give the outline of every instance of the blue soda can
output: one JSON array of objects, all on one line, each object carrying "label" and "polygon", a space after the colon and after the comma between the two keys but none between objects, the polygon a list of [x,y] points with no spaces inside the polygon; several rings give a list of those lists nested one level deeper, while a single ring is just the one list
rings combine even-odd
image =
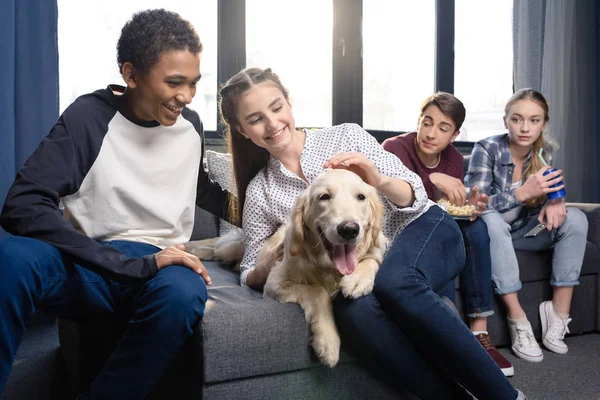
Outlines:
[{"label": "blue soda can", "polygon": [[[551,200],[564,198],[566,195],[566,191],[564,187],[560,190],[555,192],[552,192],[547,194],[547,198]],[[555,168],[551,168],[543,173],[544,176],[550,173],[557,171],[557,169]],[[552,187],[550,188],[558,187],[562,185],[562,179],[561,181],[549,187]]]}]

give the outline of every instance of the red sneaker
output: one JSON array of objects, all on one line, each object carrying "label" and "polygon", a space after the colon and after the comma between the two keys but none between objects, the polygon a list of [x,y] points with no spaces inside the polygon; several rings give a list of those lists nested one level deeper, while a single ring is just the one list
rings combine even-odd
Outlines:
[{"label": "red sneaker", "polygon": [[509,377],[514,375],[514,369],[512,365],[495,347],[493,343],[488,334],[482,333],[475,336],[480,343],[492,358],[502,371],[505,376]]}]

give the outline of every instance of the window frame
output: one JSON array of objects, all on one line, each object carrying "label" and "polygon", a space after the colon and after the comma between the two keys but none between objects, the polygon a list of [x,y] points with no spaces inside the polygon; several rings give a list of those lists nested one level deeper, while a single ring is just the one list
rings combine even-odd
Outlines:
[{"label": "window frame", "polygon": [[[332,124],[336,125],[345,122],[363,125],[363,91],[362,28],[363,0],[333,0],[332,81]],[[245,23],[246,0],[218,0],[218,40],[217,83],[219,87],[230,77],[246,66]],[[435,7],[436,42],[435,47],[434,90],[454,93],[455,0],[436,0]],[[217,131],[204,131],[208,145],[223,145],[223,128],[219,121]],[[368,130],[379,142],[404,132],[397,131],[369,130]],[[474,142],[458,141],[453,144],[462,152],[471,152]]]}]

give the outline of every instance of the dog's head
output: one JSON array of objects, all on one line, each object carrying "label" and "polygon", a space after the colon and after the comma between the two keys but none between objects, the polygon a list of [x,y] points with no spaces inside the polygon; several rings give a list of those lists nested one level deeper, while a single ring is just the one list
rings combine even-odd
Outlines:
[{"label": "dog's head", "polygon": [[319,254],[326,253],[341,274],[347,275],[352,273],[361,257],[373,246],[378,247],[382,221],[383,208],[377,190],[363,181],[358,175],[346,170],[328,170],[315,179],[308,189],[298,197],[292,218],[292,231],[290,241],[290,255],[295,256],[304,251],[309,258],[315,260]]}]

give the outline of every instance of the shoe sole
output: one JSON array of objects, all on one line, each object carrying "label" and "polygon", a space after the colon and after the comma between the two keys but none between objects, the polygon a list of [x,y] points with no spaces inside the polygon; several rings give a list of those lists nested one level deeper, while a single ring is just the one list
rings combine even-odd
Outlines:
[{"label": "shoe sole", "polygon": [[513,347],[511,347],[513,351],[516,356],[527,361],[536,363],[539,362],[543,361],[543,353],[539,356],[531,356],[524,353],[522,353],[518,351]]},{"label": "shoe sole", "polygon": [[510,366],[512,367],[506,368],[501,368],[502,373],[503,372],[506,377],[510,377],[514,375],[514,367]]},{"label": "shoe sole", "polygon": [[564,349],[553,345],[545,339],[546,333],[548,329],[548,321],[549,319],[546,312],[544,305],[547,302],[542,302],[539,307],[542,329],[542,342],[545,347],[549,350],[556,353],[561,354],[565,354],[568,352],[568,348]]},{"label": "shoe sole", "polygon": [[568,348],[564,349],[553,345],[550,343],[545,339],[543,339],[542,342],[545,347],[549,350],[555,353],[560,354],[565,354],[568,352]]}]

